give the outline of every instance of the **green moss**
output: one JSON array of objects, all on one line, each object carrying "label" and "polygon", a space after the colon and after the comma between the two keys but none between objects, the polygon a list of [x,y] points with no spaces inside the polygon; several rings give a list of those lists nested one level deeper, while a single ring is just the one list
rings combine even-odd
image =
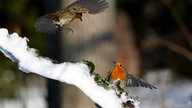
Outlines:
[{"label": "green moss", "polygon": [[95,74],[94,80],[98,83],[97,84],[105,88],[105,89],[109,89],[111,84],[109,84],[111,83],[102,78],[99,74]]},{"label": "green moss", "polygon": [[[122,94],[126,96],[127,98],[128,96],[129,92],[126,88],[126,90],[121,87],[120,83],[121,83],[120,81],[113,84],[114,83],[109,82],[109,78],[104,78],[106,79],[102,78],[103,77],[99,74],[94,72],[95,68],[95,65],[91,62],[87,60],[82,60],[86,63],[90,70],[90,75],[93,76],[94,76],[94,80],[98,85],[103,87],[104,88],[108,90],[111,89],[113,89],[118,97],[121,98]],[[123,102],[122,105],[123,108],[132,107],[133,108],[132,105],[133,107],[133,103],[132,102],[128,100],[127,102]],[[107,76],[110,75],[111,71],[110,73],[109,71]],[[96,106],[98,107],[97,103]]]},{"label": "green moss", "polygon": [[101,77],[101,75],[99,75],[99,74],[94,72],[95,68],[95,65],[91,62],[87,60],[83,60],[87,65],[88,66],[90,70],[90,74],[94,76],[94,79],[97,84],[105,88],[105,89],[109,89],[110,87],[110,82],[109,82]]},{"label": "green moss", "polygon": [[90,70],[90,74],[92,75],[96,74],[94,73],[95,67],[95,66],[92,62],[87,60],[83,60],[84,63],[88,65],[86,66],[88,66]]}]

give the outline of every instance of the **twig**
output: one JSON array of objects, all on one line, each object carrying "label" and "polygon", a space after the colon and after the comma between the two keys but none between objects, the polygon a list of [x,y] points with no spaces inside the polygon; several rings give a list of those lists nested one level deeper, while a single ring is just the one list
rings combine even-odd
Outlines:
[{"label": "twig", "polygon": [[183,47],[178,45],[175,43],[164,39],[158,38],[149,38],[145,40],[144,43],[144,47],[150,47],[148,46],[152,47],[150,46],[154,47],[157,46],[155,47],[159,46],[163,46],[166,47],[171,50],[181,55],[192,62],[192,53],[190,51]]}]

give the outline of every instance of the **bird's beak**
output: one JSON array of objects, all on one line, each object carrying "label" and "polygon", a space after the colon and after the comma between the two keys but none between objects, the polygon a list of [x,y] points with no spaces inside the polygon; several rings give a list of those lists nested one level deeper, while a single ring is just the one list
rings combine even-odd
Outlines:
[{"label": "bird's beak", "polygon": [[81,22],[82,20],[83,22],[82,18],[79,18]]},{"label": "bird's beak", "polygon": [[113,61],[114,64],[116,64],[116,61]]}]

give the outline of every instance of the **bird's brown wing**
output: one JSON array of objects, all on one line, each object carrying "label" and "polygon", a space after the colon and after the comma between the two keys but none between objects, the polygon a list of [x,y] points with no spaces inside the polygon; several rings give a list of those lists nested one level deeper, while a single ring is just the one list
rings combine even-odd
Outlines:
[{"label": "bird's brown wing", "polygon": [[74,2],[70,5],[64,9],[62,10],[71,10],[76,12],[77,13],[86,13],[93,14],[97,14],[104,11],[105,9],[109,7],[109,5],[107,1],[105,0],[78,0]]},{"label": "bird's brown wing", "polygon": [[[36,31],[42,32],[50,34],[55,34],[60,31],[60,25],[53,23],[55,22],[59,22],[59,17],[64,13],[66,12],[64,10],[60,10],[49,14],[47,14],[45,15],[40,17],[36,20],[35,25]],[[66,15],[66,14],[61,17],[66,17],[66,18],[70,15]]]},{"label": "bird's brown wing", "polygon": [[128,74],[127,69],[126,71],[126,67],[124,67],[124,68],[126,75],[126,79],[125,83],[126,81],[126,86],[131,87],[143,87],[153,89],[158,89],[156,87],[148,83],[142,79],[139,78],[131,74]]},{"label": "bird's brown wing", "polygon": [[35,27],[37,31],[51,34],[55,34],[58,30],[60,28],[56,27],[56,26],[52,21],[52,20],[45,17],[42,17],[38,19],[37,20],[35,24]]},{"label": "bird's brown wing", "polygon": [[135,87],[143,87],[153,89],[158,89],[156,87],[152,85],[141,79],[137,78],[137,77],[130,74],[128,74],[126,80],[126,86]]},{"label": "bird's brown wing", "polygon": [[111,77],[112,71],[109,71],[106,76],[105,79],[106,80],[109,82],[111,81]]},{"label": "bird's brown wing", "polygon": [[57,25],[53,23],[53,21],[57,22],[59,20],[58,17],[57,13],[55,12],[53,13],[51,13],[40,17],[36,20],[35,25],[36,31],[42,32],[50,34],[55,34],[59,31],[59,27],[55,26]]}]

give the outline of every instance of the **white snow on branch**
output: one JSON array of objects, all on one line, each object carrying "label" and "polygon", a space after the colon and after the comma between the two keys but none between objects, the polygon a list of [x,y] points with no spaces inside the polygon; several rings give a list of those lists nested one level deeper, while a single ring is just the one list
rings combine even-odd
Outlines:
[{"label": "white snow on branch", "polygon": [[28,39],[24,37],[24,38],[20,37],[17,33],[9,34],[7,30],[8,29],[0,29],[0,51],[6,56],[18,64],[20,70],[25,72],[28,73],[30,72],[35,73],[44,77],[56,80],[70,84],[74,85],[80,89],[89,97],[95,102],[104,108],[120,108],[121,106],[122,100],[117,97],[114,90],[107,90],[102,87],[98,86],[95,82],[89,71],[90,71],[89,67],[83,62],[74,63],[66,62],[59,64],[53,64],[51,60],[44,58],[46,57],[41,57],[36,54],[36,50],[27,46],[27,43]]}]

